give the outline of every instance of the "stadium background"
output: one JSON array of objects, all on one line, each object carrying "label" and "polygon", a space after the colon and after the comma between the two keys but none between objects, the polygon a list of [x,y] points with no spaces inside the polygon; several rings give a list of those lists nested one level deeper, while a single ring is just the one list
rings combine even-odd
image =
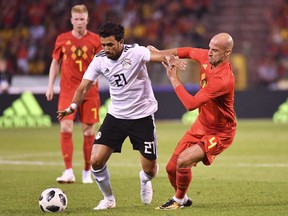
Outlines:
[{"label": "stadium background", "polygon": [[[281,104],[285,102],[288,96],[288,45],[288,22],[287,24],[288,3],[284,0],[267,1],[261,0],[174,0],[135,1],[131,0],[88,0],[84,1],[66,0],[10,0],[0,2],[1,11],[0,16],[0,67],[1,83],[7,78],[9,85],[8,91],[2,90],[0,97],[0,117],[25,90],[32,92],[46,114],[50,115],[54,122],[57,100],[50,103],[46,101],[44,96],[47,84],[51,55],[56,37],[59,33],[71,30],[70,17],[70,10],[73,5],[82,3],[88,6],[90,16],[89,30],[96,32],[100,24],[107,20],[113,19],[122,23],[126,29],[126,43],[138,43],[145,46],[150,44],[162,49],[183,46],[189,46],[207,48],[210,39],[214,34],[225,31],[232,35],[235,41],[234,53],[232,57],[233,69],[236,80],[236,92],[235,105],[238,118],[271,118]],[[148,65],[152,82],[156,96],[159,101],[159,110],[155,116],[161,119],[169,119],[180,118],[185,111],[174,94],[161,64],[149,63]],[[189,68],[180,76],[192,93],[198,88],[198,66],[193,61],[189,61]],[[104,80],[100,79],[101,94],[103,104],[108,97],[108,90]],[[58,79],[54,90],[59,91]]]}]

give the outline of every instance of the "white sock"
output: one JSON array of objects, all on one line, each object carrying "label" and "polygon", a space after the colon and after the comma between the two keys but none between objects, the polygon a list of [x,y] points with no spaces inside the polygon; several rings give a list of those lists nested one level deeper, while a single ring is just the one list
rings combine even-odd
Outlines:
[{"label": "white sock", "polygon": [[107,165],[105,165],[102,169],[98,170],[93,170],[93,168],[91,168],[91,172],[93,176],[97,183],[97,184],[105,199],[110,200],[115,200],[112,190],[112,188],[110,182],[110,174]]},{"label": "white sock", "polygon": [[184,202],[184,198],[180,199],[175,197],[176,196],[173,196],[173,200],[180,204],[181,205],[182,205],[186,202]]},{"label": "white sock", "polygon": [[184,200],[183,204],[184,204],[188,201],[188,197],[186,193],[183,199]]},{"label": "white sock", "polygon": [[142,182],[146,182],[152,180],[158,173],[159,169],[159,165],[157,163],[157,170],[155,175],[153,176],[151,176],[147,174],[142,170],[140,172],[140,178]]}]

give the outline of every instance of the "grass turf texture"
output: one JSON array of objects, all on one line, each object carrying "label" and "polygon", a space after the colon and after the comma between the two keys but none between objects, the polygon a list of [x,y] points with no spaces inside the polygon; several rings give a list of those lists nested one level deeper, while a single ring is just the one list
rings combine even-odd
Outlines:
[{"label": "grass turf texture", "polygon": [[140,169],[139,156],[138,152],[132,151],[130,143],[126,140],[121,154],[113,154],[108,164],[111,176],[111,180],[117,203],[117,208],[106,211],[92,211],[102,197],[95,183],[87,185],[81,184],[81,172],[83,167],[82,150],[82,139],[80,125],[75,125],[73,138],[75,142],[74,147],[74,172],[76,176],[76,184],[60,185],[55,180],[62,172],[64,167],[61,157],[59,142],[59,124],[47,129],[0,129],[0,136],[0,215],[43,215],[38,205],[38,198],[43,190],[50,187],[59,187],[65,192],[68,198],[68,207],[61,215],[77,216],[102,215],[116,216],[129,215],[151,215],[155,216],[162,215],[215,215],[224,216],[251,215],[255,216],[287,215],[288,197],[288,134],[288,125],[277,125],[269,120],[239,120],[237,134],[233,145],[215,160],[213,166],[205,167],[201,162],[193,170],[193,180],[188,193],[194,202],[192,207],[173,211],[158,211],[154,208],[163,203],[174,194],[167,177],[164,166],[170,157],[177,142],[189,126],[173,121],[156,121],[159,144],[159,157],[160,171],[158,176],[153,181],[154,195],[152,204],[144,206],[141,202],[139,193],[140,187],[138,175]]}]

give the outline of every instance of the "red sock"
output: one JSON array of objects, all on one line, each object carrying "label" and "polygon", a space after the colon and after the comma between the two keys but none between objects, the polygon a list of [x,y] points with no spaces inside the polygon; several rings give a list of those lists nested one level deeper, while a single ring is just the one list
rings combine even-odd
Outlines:
[{"label": "red sock", "polygon": [[176,170],[177,158],[179,158],[175,155],[172,155],[171,159],[169,161],[166,166],[166,171],[168,175],[169,180],[172,186],[174,187],[175,191],[177,190],[176,181]]},{"label": "red sock", "polygon": [[84,170],[88,171],[89,169],[90,171],[90,163],[92,147],[94,142],[95,136],[93,135],[89,135],[91,136],[84,136],[83,152],[84,156],[85,163],[84,168]]},{"label": "red sock", "polygon": [[192,179],[192,173],[191,168],[179,168],[176,172],[176,180],[177,190],[175,196],[180,199],[184,198],[185,194],[186,194],[189,187],[190,183]]},{"label": "red sock", "polygon": [[61,136],[60,140],[61,146],[62,154],[66,169],[72,168],[72,163],[73,147],[74,149],[72,138],[72,133],[68,132],[61,132]]}]

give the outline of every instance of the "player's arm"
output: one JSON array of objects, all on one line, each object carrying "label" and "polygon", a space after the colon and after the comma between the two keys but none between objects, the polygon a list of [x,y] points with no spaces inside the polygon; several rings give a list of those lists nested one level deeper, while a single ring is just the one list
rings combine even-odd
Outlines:
[{"label": "player's arm", "polygon": [[186,62],[180,60],[176,61],[173,61],[173,60],[175,57],[175,52],[177,55],[177,49],[173,49],[160,51],[158,50],[154,47],[152,48],[151,46],[150,48],[146,47],[150,50],[150,61],[157,62],[164,62],[171,67],[172,65],[179,69],[180,70],[185,70],[186,66]]},{"label": "player's arm", "polygon": [[151,45],[148,45],[147,48],[151,51],[159,52],[165,55],[171,55],[178,56],[178,48],[167,49],[165,50],[160,50],[155,47]]},{"label": "player's arm", "polygon": [[54,84],[58,73],[60,69],[60,62],[59,62],[55,59],[53,57],[50,67],[49,72],[49,76],[48,87],[46,93],[46,97],[48,101],[52,100],[54,95]]},{"label": "player's arm", "polygon": [[[168,78],[169,78],[172,85],[178,97],[186,109],[186,110],[190,111],[198,108],[203,104],[207,102],[210,98],[200,90],[195,96],[191,95],[184,87],[181,82],[178,76],[177,70],[175,66],[170,66],[164,62],[162,62],[162,63],[166,70]],[[177,62],[177,59],[172,60]],[[170,65],[172,64],[171,62]]]},{"label": "player's arm", "polygon": [[80,84],[74,94],[71,105],[67,108],[63,110],[58,110],[57,113],[57,119],[60,120],[65,116],[74,113],[77,109],[77,108],[81,103],[85,97],[88,91],[91,87],[93,83],[93,81],[85,79],[82,79],[81,83]]}]

